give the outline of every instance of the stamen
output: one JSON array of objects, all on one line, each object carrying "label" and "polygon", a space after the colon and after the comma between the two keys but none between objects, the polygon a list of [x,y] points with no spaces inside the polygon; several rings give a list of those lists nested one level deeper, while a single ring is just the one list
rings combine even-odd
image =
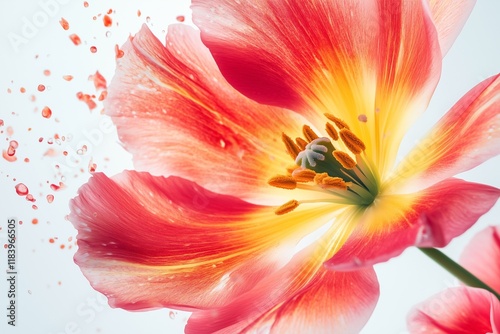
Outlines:
[{"label": "stamen", "polygon": [[278,215],[282,215],[288,213],[292,211],[299,206],[299,202],[296,200],[292,200],[288,202],[279,207],[275,210],[275,214]]},{"label": "stamen", "polygon": [[279,188],[292,190],[296,188],[297,184],[295,179],[291,176],[277,175],[268,180],[268,184],[274,187],[278,187]]},{"label": "stamen", "polygon": [[303,139],[299,137],[297,137],[295,141],[296,141],[296,144],[301,148],[299,149],[304,150],[306,147],[308,143],[308,142]]},{"label": "stamen", "polygon": [[314,181],[316,174],[317,173],[312,170],[299,168],[301,169],[297,169],[292,173],[292,177],[298,182],[310,182]]},{"label": "stamen", "polygon": [[348,186],[348,185],[344,180],[339,177],[327,177],[321,180],[321,186],[326,189],[334,189],[347,190]]},{"label": "stamen", "polygon": [[342,140],[347,147],[352,153],[357,154],[358,154],[365,150],[365,145],[361,139],[360,139],[353,133],[349,130],[344,128],[340,130],[340,136]]},{"label": "stamen", "polygon": [[316,174],[316,176],[314,178],[314,182],[317,184],[322,184],[323,179],[327,178],[328,177],[329,177],[328,173],[324,172],[326,173],[320,173]]},{"label": "stamen", "polygon": [[345,129],[343,128],[350,129],[348,125],[345,122],[331,114],[327,113],[323,114],[330,120],[335,123],[338,128],[341,129]]},{"label": "stamen", "polygon": [[295,170],[299,168],[297,165],[289,165],[291,166],[287,166],[286,169],[288,173],[289,176],[292,175]]},{"label": "stamen", "polygon": [[319,137],[308,125],[304,125],[303,128],[303,133],[307,141],[308,140],[310,142],[314,140],[319,138]]},{"label": "stamen", "polygon": [[357,164],[347,153],[337,150],[333,152],[333,155],[335,158],[344,168],[349,169],[353,169]]},{"label": "stamen", "polygon": [[282,140],[284,143],[287,151],[291,157],[295,160],[297,157],[297,156],[301,151],[301,150],[295,143],[291,138],[284,133],[282,133]]},{"label": "stamen", "polygon": [[338,133],[332,124],[328,123],[326,123],[326,131],[329,136],[335,141],[336,141],[340,138],[339,137]]}]

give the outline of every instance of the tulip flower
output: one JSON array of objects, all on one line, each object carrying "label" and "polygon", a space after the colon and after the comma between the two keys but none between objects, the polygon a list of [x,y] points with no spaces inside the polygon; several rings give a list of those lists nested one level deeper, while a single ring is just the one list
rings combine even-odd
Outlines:
[{"label": "tulip flower", "polygon": [[[411,312],[408,318],[408,328],[412,334],[424,333],[433,334],[456,333],[500,333],[500,302],[498,293],[494,294],[483,289],[463,286],[446,289],[418,305]],[[500,291],[500,226],[487,228],[474,237],[464,251],[460,262],[467,269],[495,291]]]},{"label": "tulip flower", "polygon": [[472,0],[456,7],[452,1],[359,1],[193,0],[193,20],[202,32],[180,24],[169,26],[165,45],[145,27],[124,45],[104,109],[116,125],[121,142],[133,156],[135,171],[126,171],[111,178],[96,172],[72,202],[70,219],[78,231],[78,251],[74,259],[95,289],[105,293],[111,305],[133,311],[166,307],[194,311],[186,327],[186,333],[234,333],[267,330],[275,332],[357,333],[368,319],[378,299],[378,283],[371,265],[398,255],[406,248],[443,246],[469,228],[494,205],[500,195],[500,189],[452,178],[458,173],[477,166],[500,152],[499,76],[489,77],[466,94],[397,167],[396,154],[404,134],[426,107],[438,81],[443,57],[469,15]]}]

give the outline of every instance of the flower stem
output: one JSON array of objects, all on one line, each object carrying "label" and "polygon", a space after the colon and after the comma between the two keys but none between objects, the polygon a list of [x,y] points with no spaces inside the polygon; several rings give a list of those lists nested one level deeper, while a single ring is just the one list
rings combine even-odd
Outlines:
[{"label": "flower stem", "polygon": [[494,290],[489,286],[459,264],[440,251],[434,248],[419,248],[421,251],[454,276],[462,282],[467,285],[471,287],[475,287],[484,289],[490,292],[494,295],[500,300],[500,294]]}]

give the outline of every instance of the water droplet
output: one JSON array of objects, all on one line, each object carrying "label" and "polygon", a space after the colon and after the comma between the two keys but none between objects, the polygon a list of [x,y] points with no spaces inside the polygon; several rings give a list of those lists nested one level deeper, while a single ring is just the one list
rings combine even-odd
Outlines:
[{"label": "water droplet", "polygon": [[59,22],[61,26],[64,30],[68,30],[69,28],[69,24],[67,20],[63,18],[61,18]]},{"label": "water droplet", "polygon": [[54,195],[50,194],[49,193],[46,197],[48,203],[52,203],[54,199]]},{"label": "water droplet", "polygon": [[79,45],[81,44],[81,40],[79,36],[76,34],[71,34],[69,37],[71,41],[72,41],[74,45]]},{"label": "water droplet", "polygon": [[105,35],[106,37],[110,37],[112,35],[111,31],[106,31]]},{"label": "water droplet", "polygon": [[220,139],[220,146],[223,148],[227,147],[226,146],[226,144],[224,140],[222,139]]},{"label": "water droplet", "polygon": [[171,319],[175,319],[176,316],[174,311],[170,311],[169,314],[169,318]]},{"label": "water droplet", "polygon": [[150,16],[147,16],[146,18],[146,22],[149,23],[151,19]]},{"label": "water droplet", "polygon": [[20,183],[16,185],[15,188],[18,195],[23,196],[27,195],[29,191],[26,185],[22,183]]},{"label": "water droplet", "polygon": [[47,106],[45,106],[42,110],[42,116],[47,119],[51,117],[52,113],[51,109]]}]

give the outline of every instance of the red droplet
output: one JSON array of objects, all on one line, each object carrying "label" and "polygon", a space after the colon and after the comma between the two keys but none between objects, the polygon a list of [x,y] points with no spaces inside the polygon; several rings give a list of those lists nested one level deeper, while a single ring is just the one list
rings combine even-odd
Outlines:
[{"label": "red droplet", "polygon": [[64,243],[63,245],[62,243],[60,246],[60,249],[64,249],[65,247]]},{"label": "red droplet", "polygon": [[43,137],[41,137],[37,140],[40,142],[44,141],[43,140]]},{"label": "red droplet", "polygon": [[65,185],[61,182],[59,182],[59,185],[53,184],[50,185],[50,188],[55,191],[59,190]]},{"label": "red droplet", "polygon": [[0,121],[0,126],[4,126],[4,122],[1,118]]},{"label": "red droplet", "polygon": [[81,92],[78,92],[77,94],[77,98],[81,101],[87,104],[88,108],[91,110],[95,109],[97,106],[97,104],[93,101],[92,96],[88,95],[90,94],[85,94]]},{"label": "red droplet", "polygon": [[24,196],[28,194],[29,190],[25,184],[21,183],[20,183],[15,186],[16,192],[19,196]]},{"label": "red droplet", "polygon": [[26,91],[27,90],[23,87],[20,87],[20,91],[21,93],[25,93]]},{"label": "red droplet", "polygon": [[35,205],[32,205],[32,209],[36,210],[39,208]]},{"label": "red droplet", "polygon": [[93,81],[96,90],[101,90],[106,89],[107,85],[107,82],[103,75],[96,71],[97,72],[93,75],[89,76],[89,80]]},{"label": "red droplet", "polygon": [[69,28],[69,24],[67,20],[63,18],[61,18],[59,22],[62,27],[64,30],[68,30]]},{"label": "red droplet", "polygon": [[43,70],[45,71],[43,72],[45,76],[50,76],[51,72],[50,70],[46,69],[47,70]]},{"label": "red droplet", "polygon": [[47,106],[45,106],[42,110],[42,116],[47,119],[51,117],[52,113],[51,109]]},{"label": "red droplet", "polygon": [[90,160],[88,168],[90,173],[94,173],[96,171],[97,165],[91,161]]},{"label": "red droplet", "polygon": [[25,158],[24,161],[25,163],[29,163],[30,161],[30,159],[29,158]]},{"label": "red droplet", "polygon": [[137,10],[137,16],[140,17],[142,13],[141,14],[141,10]]},{"label": "red droplet", "polygon": [[91,45],[90,50],[92,53],[96,53],[97,51],[97,47],[93,46],[92,47]]},{"label": "red droplet", "polygon": [[111,14],[113,11],[114,10],[110,9],[107,11],[107,14]]},{"label": "red droplet", "polygon": [[5,160],[9,162],[13,162],[17,160],[17,156],[16,158],[13,154],[12,156],[8,154],[9,153],[5,150],[2,151],[2,156]]},{"label": "red droplet", "polygon": [[101,101],[105,100],[107,96],[107,91],[103,91],[103,93],[102,91],[98,99],[100,101]]},{"label": "red droplet", "polygon": [[37,88],[39,90],[37,91],[43,92],[44,91],[46,87],[42,84],[39,84]]},{"label": "red droplet", "polygon": [[76,34],[71,34],[69,37],[73,43],[75,45],[79,45],[81,44],[81,40],[79,36]]},{"label": "red droplet", "polygon": [[179,22],[184,22],[185,20],[185,16],[181,15],[180,15],[176,17],[176,20]]},{"label": "red droplet", "polygon": [[[103,23],[105,27],[111,27],[112,25],[112,20],[110,16],[106,15],[104,15],[103,19]],[[108,14],[110,14],[109,11]]]},{"label": "red droplet", "polygon": [[50,194],[49,193],[46,197],[48,203],[52,203],[54,199],[54,195]]},{"label": "red droplet", "polygon": [[89,7],[89,3],[86,1],[85,0],[83,4],[85,8]]},{"label": "red droplet", "polygon": [[50,238],[49,241],[49,243],[53,243],[56,241],[52,238]]},{"label": "red droplet", "polygon": [[33,196],[32,194],[27,194],[26,196],[26,200],[31,202],[35,202],[36,200]]},{"label": "red droplet", "polygon": [[36,223],[37,225],[39,221],[37,220],[39,219],[34,218],[32,220],[32,224],[36,225]]},{"label": "red droplet", "polygon": [[123,57],[124,55],[124,51],[119,48],[118,44],[116,44],[115,47],[115,58],[118,59]]}]

